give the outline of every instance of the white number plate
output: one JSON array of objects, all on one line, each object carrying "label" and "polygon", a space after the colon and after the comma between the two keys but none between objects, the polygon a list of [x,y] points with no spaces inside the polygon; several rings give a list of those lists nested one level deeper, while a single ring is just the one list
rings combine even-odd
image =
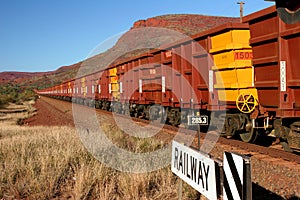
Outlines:
[{"label": "white number plate", "polygon": [[208,125],[208,116],[204,115],[200,115],[202,116],[188,116],[188,125]]}]

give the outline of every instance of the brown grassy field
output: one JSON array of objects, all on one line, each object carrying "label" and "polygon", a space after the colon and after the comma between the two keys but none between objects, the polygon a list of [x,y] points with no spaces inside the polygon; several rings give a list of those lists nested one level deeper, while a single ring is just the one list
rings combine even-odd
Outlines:
[{"label": "brown grassy field", "polygon": [[36,110],[33,105],[34,105],[35,101],[28,101],[19,104],[9,103],[6,105],[1,107],[0,110],[0,126],[14,125],[19,124],[19,125],[22,124],[23,120],[24,120],[36,114]]},{"label": "brown grassy field", "polygon": [[[179,179],[174,176],[169,167],[151,173],[139,174],[123,173],[112,169],[102,164],[87,152],[85,148],[82,144],[74,128],[68,127],[22,127],[14,125],[0,125],[0,199],[177,199],[178,195],[178,191]],[[195,191],[188,186],[184,184],[183,193],[183,199],[196,199],[198,195]],[[132,149],[143,149],[146,143],[139,143]],[[157,147],[159,142],[152,141],[146,146],[153,145]],[[124,140],[120,135],[114,137]]]}]

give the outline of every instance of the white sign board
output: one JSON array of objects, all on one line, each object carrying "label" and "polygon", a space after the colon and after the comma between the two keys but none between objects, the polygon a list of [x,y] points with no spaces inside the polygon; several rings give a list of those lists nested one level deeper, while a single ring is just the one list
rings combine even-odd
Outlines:
[{"label": "white sign board", "polygon": [[286,92],[286,84],[287,86],[286,81],[286,61],[280,61],[280,84],[281,92]]},{"label": "white sign board", "polygon": [[143,82],[140,78],[139,83],[139,93],[143,93],[142,87],[143,83]]},{"label": "white sign board", "polygon": [[216,162],[212,159],[201,153],[179,143],[173,140],[172,147],[172,159],[171,168],[173,173],[175,174],[195,189],[206,197],[211,200],[217,200],[217,193],[216,170]]},{"label": "white sign board", "polygon": [[188,115],[188,125],[192,126],[195,125],[208,125],[208,116],[204,115],[198,116],[192,115]]},{"label": "white sign board", "polygon": [[166,81],[165,76],[162,76],[162,93],[165,93],[166,91]]}]

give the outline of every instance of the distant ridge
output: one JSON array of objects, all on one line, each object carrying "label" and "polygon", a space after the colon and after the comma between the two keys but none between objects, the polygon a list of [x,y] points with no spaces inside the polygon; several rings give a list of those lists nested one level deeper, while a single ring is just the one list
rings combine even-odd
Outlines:
[{"label": "distant ridge", "polygon": [[190,36],[199,32],[204,31],[216,26],[230,22],[239,22],[239,18],[215,16],[199,15],[193,14],[172,14],[168,15],[165,15],[149,18],[145,20],[139,20],[135,22],[132,28],[151,27],[162,27],[171,29],[182,33]]}]

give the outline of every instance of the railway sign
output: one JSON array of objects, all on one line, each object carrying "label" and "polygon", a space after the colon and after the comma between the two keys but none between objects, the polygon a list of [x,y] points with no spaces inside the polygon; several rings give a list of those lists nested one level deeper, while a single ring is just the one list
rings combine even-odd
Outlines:
[{"label": "railway sign", "polygon": [[175,141],[173,141],[172,146],[172,154],[171,171],[195,189],[206,197],[211,200],[217,200],[218,195],[217,192],[217,183],[216,179],[218,174],[216,170],[218,171],[217,162],[210,158],[205,154],[199,152]]},{"label": "railway sign", "polygon": [[197,116],[193,115],[188,115],[188,124],[189,126],[198,125],[208,125],[208,116],[204,115]]},{"label": "railway sign", "polygon": [[228,152],[224,152],[223,169],[224,173],[223,194],[223,199],[226,200],[232,199],[233,200],[251,200],[252,198],[252,185],[251,178],[250,159],[249,157],[233,153]]}]

